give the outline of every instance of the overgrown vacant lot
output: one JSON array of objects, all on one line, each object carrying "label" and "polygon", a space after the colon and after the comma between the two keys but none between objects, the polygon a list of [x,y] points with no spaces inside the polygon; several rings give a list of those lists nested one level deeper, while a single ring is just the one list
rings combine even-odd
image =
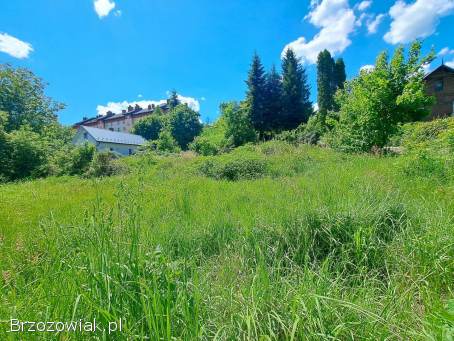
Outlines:
[{"label": "overgrown vacant lot", "polygon": [[105,326],[109,321],[124,320],[123,331],[114,335],[98,332],[98,339],[132,339],[147,336],[153,340],[186,339],[252,340],[389,339],[393,340],[448,339],[454,337],[454,186],[450,179],[439,176],[416,176],[402,170],[406,162],[403,157],[352,156],[314,147],[296,147],[275,141],[261,145],[241,147],[230,154],[207,158],[188,155],[169,157],[145,156],[121,160],[131,169],[127,175],[88,181],[72,177],[55,178],[0,186],[0,300],[0,339],[87,339],[94,334],[8,333],[10,317],[25,321],[67,321],[96,319]]}]

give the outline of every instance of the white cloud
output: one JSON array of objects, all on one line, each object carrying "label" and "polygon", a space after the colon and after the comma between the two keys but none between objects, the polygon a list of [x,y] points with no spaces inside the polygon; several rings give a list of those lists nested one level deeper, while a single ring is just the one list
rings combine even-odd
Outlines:
[{"label": "white cloud", "polygon": [[117,10],[114,12],[114,16],[119,17],[122,15],[122,11],[121,10]]},{"label": "white cloud", "polygon": [[316,63],[319,52],[325,49],[329,50],[332,54],[341,53],[351,44],[350,35],[354,30],[356,21],[356,17],[347,0],[322,0],[321,2],[311,1],[312,9],[305,19],[308,19],[310,23],[321,29],[312,40],[307,41],[305,37],[301,37],[290,43],[283,49],[283,55],[288,48],[292,48],[295,52],[304,62],[312,64]]},{"label": "white cloud", "polygon": [[[108,16],[110,12],[114,9],[116,5],[114,1],[108,0],[95,0],[94,3],[94,8],[99,18],[102,18]],[[121,10],[119,13],[120,13],[121,16]]]},{"label": "white cloud", "polygon": [[20,59],[28,58],[29,54],[34,50],[31,44],[20,40],[6,33],[0,33],[0,51],[10,55],[13,57]]},{"label": "white cloud", "polygon": [[[144,100],[128,102],[129,101],[115,102],[108,102],[107,105],[97,105],[97,111],[98,115],[105,115],[109,111],[116,113],[121,113],[122,110],[127,110],[128,107],[138,105],[142,108],[146,108],[150,105],[158,105],[167,103],[165,98],[161,100]],[[187,103],[190,108],[196,111],[200,111],[200,104],[198,100],[194,98],[178,95],[178,99],[183,103]]]},{"label": "white cloud", "polygon": [[454,68],[454,59],[453,61],[447,62],[445,62],[445,66],[446,65],[449,67]]},{"label": "white cloud", "polygon": [[372,1],[371,1],[365,0],[367,1],[363,1],[357,5],[357,7],[359,11],[363,11],[367,9],[372,5]]},{"label": "white cloud", "polygon": [[317,102],[313,104],[313,109],[316,113],[319,109],[319,106]]},{"label": "white cloud", "polygon": [[384,40],[391,44],[408,43],[415,39],[428,37],[434,33],[441,17],[452,14],[454,10],[454,0],[417,0],[409,5],[404,0],[397,0],[395,4],[390,9],[389,14],[393,20],[389,31],[384,35]]},{"label": "white cloud", "polygon": [[360,68],[360,72],[370,72],[374,70],[375,68],[375,66],[373,65],[365,65]]},{"label": "white cloud", "polygon": [[367,23],[367,27],[368,31],[369,34],[373,34],[377,32],[379,26],[383,20],[386,16],[385,14],[378,14],[373,20],[369,20]]},{"label": "white cloud", "polygon": [[443,48],[438,54],[438,56],[442,56],[441,57],[449,55],[454,54],[454,49],[450,49],[447,47]]},{"label": "white cloud", "polygon": [[426,75],[431,72],[431,65],[430,63],[426,63],[422,65],[422,68],[424,72],[425,75],[426,73]]}]

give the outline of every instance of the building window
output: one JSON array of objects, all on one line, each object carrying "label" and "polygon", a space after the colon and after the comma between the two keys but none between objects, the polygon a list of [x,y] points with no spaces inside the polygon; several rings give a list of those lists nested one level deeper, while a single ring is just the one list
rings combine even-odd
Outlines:
[{"label": "building window", "polygon": [[444,85],[443,80],[437,80],[435,83],[435,90],[436,92],[440,92],[443,91],[444,87]]},{"label": "building window", "polygon": [[88,139],[88,133],[85,132],[84,135],[84,139]]}]

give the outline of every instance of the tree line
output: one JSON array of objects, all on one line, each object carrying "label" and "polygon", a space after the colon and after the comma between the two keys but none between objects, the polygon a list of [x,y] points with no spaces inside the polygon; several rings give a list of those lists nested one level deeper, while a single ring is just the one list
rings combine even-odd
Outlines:
[{"label": "tree line", "polygon": [[[267,72],[256,52],[253,57],[246,82],[247,88],[244,101],[225,103],[221,105],[221,116],[217,123],[211,127],[207,127],[192,145],[194,150],[203,153],[214,154],[242,144],[275,138],[306,143],[317,143],[346,151],[363,151],[368,152],[375,148],[383,148],[401,124],[422,119],[427,116],[434,99],[425,93],[424,72],[423,66],[432,61],[434,57],[433,51],[424,57],[421,52],[422,44],[419,40],[410,45],[407,55],[403,46],[398,47],[391,58],[387,52],[380,53],[372,70],[362,71],[355,77],[347,81],[345,62],[342,58],[334,59],[328,50],[320,51],[317,60],[317,98],[318,110],[314,109],[310,100],[310,89],[305,68],[291,49],[287,49],[282,59],[281,72],[279,74],[274,66]],[[214,129],[223,129],[224,139],[219,139],[219,133],[209,132]]]}]

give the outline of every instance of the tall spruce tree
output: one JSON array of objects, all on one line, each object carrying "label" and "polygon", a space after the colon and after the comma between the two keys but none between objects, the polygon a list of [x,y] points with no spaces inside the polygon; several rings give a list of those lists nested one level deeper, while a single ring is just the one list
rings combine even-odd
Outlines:
[{"label": "tall spruce tree", "polygon": [[323,122],[329,110],[333,110],[334,102],[334,92],[336,91],[337,87],[334,74],[335,74],[335,63],[329,51],[326,49],[319,53],[317,61],[317,87],[318,89],[317,100],[319,108],[319,114]]},{"label": "tall spruce tree", "polygon": [[279,127],[279,121],[281,120],[282,108],[282,82],[280,74],[277,71],[274,65],[273,65],[270,71],[266,76],[265,97],[264,119],[265,125],[265,130],[269,132],[277,130]]},{"label": "tall spruce tree", "polygon": [[345,65],[344,61],[342,58],[338,58],[334,66],[334,80],[336,87],[336,92],[338,88],[339,89],[343,89],[344,88],[344,84],[346,80],[346,76]]},{"label": "tall spruce tree", "polygon": [[262,137],[265,130],[265,122],[264,118],[265,102],[266,80],[264,68],[257,53],[255,53],[253,57],[251,66],[246,83],[248,87],[246,97],[246,109],[253,127]]},{"label": "tall spruce tree", "polygon": [[295,129],[302,123],[307,122],[308,118],[313,114],[312,104],[309,99],[310,95],[310,89],[307,80],[307,76],[304,68],[300,63],[292,49],[287,49],[282,62],[282,69],[283,73],[282,78],[282,102],[283,106],[282,111],[283,112],[280,124],[280,129]]}]

